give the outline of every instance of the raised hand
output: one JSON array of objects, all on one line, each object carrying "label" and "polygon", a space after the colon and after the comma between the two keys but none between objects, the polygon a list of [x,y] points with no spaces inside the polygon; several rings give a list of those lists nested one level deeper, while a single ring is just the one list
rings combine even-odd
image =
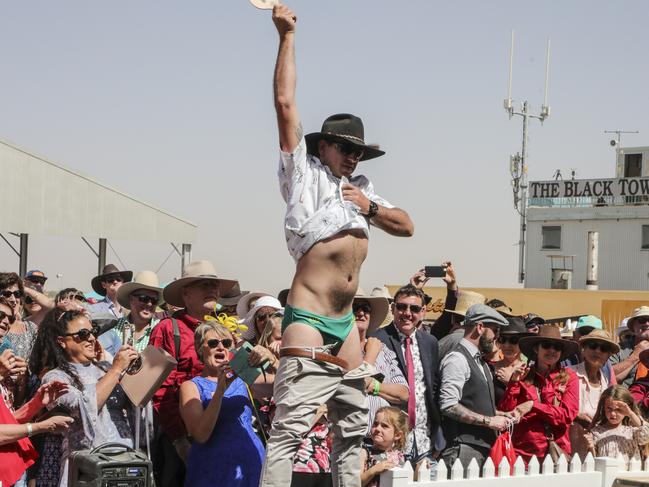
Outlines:
[{"label": "raised hand", "polygon": [[294,32],[297,19],[296,15],[285,5],[278,4],[273,9],[272,18],[280,37],[286,35],[287,33]]}]

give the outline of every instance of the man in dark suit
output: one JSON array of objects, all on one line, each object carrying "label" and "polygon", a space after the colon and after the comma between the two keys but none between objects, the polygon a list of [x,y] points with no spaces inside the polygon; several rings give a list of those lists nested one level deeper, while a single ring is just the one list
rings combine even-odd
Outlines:
[{"label": "man in dark suit", "polygon": [[440,416],[436,399],[439,385],[438,368],[439,364],[437,339],[426,331],[418,329],[425,315],[425,295],[422,290],[408,283],[395,293],[392,309],[394,320],[391,324],[377,331],[374,336],[378,338],[391,350],[396,354],[401,369],[408,382],[410,390],[407,410],[411,431],[407,439],[405,450],[407,457],[414,463],[425,456],[431,459],[434,465],[439,452],[444,448],[444,440],[440,428]]}]

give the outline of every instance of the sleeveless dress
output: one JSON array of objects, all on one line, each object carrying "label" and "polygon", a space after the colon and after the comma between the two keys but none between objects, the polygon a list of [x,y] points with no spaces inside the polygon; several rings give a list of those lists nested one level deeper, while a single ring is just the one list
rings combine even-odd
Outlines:
[{"label": "sleeveless dress", "polygon": [[[252,425],[253,412],[245,383],[237,377],[227,389],[223,397],[218,420],[207,442],[203,443],[193,442],[189,453],[185,486],[198,487],[258,487],[264,456],[264,448],[261,441],[254,431]],[[216,389],[217,383],[199,376],[191,379],[198,389],[201,402],[204,409],[208,406]]]}]

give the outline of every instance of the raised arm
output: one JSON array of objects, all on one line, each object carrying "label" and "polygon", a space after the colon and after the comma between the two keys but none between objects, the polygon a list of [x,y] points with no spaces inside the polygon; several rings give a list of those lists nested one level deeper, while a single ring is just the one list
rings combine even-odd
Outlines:
[{"label": "raised arm", "polygon": [[297,146],[303,135],[295,100],[296,80],[295,50],[294,46],[295,26],[297,19],[293,12],[286,6],[278,3],[273,10],[273,21],[277,29],[280,41],[274,75],[274,102],[277,116],[280,145],[281,150],[285,152],[292,152]]}]

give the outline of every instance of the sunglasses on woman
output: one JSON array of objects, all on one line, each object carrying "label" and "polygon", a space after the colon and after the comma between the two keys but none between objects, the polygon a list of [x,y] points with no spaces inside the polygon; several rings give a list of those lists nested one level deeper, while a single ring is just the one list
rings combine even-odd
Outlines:
[{"label": "sunglasses on woman", "polygon": [[564,349],[563,348],[562,344],[556,342],[550,341],[544,341],[540,342],[540,347],[547,350],[552,349],[560,352]]},{"label": "sunglasses on woman", "polygon": [[276,312],[274,311],[272,312],[264,313],[260,313],[256,314],[255,319],[258,320],[265,320],[274,316]]},{"label": "sunglasses on woman", "polygon": [[519,343],[520,337],[516,336],[512,336],[500,335],[497,340],[499,344],[505,344],[510,343],[508,344],[516,345]]},{"label": "sunglasses on woman", "polygon": [[613,352],[613,348],[608,344],[599,342],[594,342],[590,341],[585,344],[586,348],[587,348],[594,351],[595,350],[599,349],[600,351],[604,353],[609,354]]},{"label": "sunglasses on woman", "polygon": [[0,296],[1,296],[8,299],[12,296],[17,299],[18,299],[22,298],[24,294],[23,292],[19,290],[12,291],[6,290],[4,290],[0,292]]},{"label": "sunglasses on woman", "polygon": [[212,349],[217,348],[221,343],[225,349],[230,349],[233,343],[232,339],[226,339],[228,338],[224,339],[210,339],[206,342],[208,346]]},{"label": "sunglasses on woman", "polygon": [[75,337],[75,341],[77,338],[79,342],[88,341],[91,336],[96,337],[96,330],[86,329],[88,328],[83,328],[78,331],[73,333],[68,333],[61,335],[65,337],[71,336],[70,337]]},{"label": "sunglasses on woman", "polygon": [[423,310],[423,306],[404,303],[395,303],[395,308],[400,312],[406,312],[409,308],[411,312],[416,314],[421,312]]}]

